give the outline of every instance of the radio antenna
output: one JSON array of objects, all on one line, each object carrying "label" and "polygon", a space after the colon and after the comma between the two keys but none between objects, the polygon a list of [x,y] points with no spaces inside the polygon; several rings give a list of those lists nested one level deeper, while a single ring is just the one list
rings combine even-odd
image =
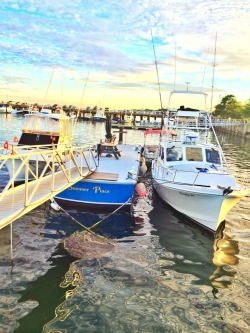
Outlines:
[{"label": "radio antenna", "polygon": [[176,41],[175,44],[175,65],[174,78],[174,89],[175,91],[176,83]]},{"label": "radio antenna", "polygon": [[162,101],[161,94],[160,82],[159,77],[158,67],[156,58],[156,54],[155,50],[154,41],[152,30],[152,27],[151,29],[151,33],[152,43],[154,55],[156,69],[157,77],[157,81],[159,93],[160,102],[161,106],[161,110],[163,111]]},{"label": "radio antenna", "polygon": [[210,112],[212,112],[213,95],[214,88],[214,84],[215,68],[216,53],[217,39],[217,33],[216,31],[215,41],[214,54],[213,69],[212,83],[211,98]]}]

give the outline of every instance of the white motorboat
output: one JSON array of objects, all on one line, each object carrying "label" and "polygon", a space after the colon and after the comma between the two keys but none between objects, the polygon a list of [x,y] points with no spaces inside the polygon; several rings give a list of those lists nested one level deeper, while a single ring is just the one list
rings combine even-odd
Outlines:
[{"label": "white motorboat", "polygon": [[[165,126],[166,134],[162,134],[157,157],[152,163],[152,175],[154,187],[156,191],[163,200],[179,212],[184,214],[204,227],[215,232],[221,222],[225,219],[228,212],[244,197],[249,193],[245,186],[238,185],[235,177],[231,174],[215,132],[211,122],[211,114],[205,110],[186,108],[182,106],[178,109],[169,109],[165,122]],[[190,91],[173,91],[170,96],[180,93],[202,95],[206,101],[207,94],[202,92]],[[208,137],[213,134],[216,144],[208,143]],[[170,135],[174,131],[177,136]]]},{"label": "white motorboat", "polygon": [[97,109],[96,113],[93,117],[92,115],[92,121],[97,122],[104,122],[106,121],[106,117],[103,112],[102,109]]},{"label": "white motorboat", "polygon": [[11,113],[13,109],[11,105],[7,104],[2,104],[0,107],[0,113]]},{"label": "white motorboat", "polygon": [[[30,154],[28,178],[29,180],[34,179],[34,174],[41,173],[47,162],[44,157],[35,153],[47,150],[60,145],[61,148],[66,147],[70,147],[72,143],[72,135],[70,118],[61,114],[37,113],[30,113],[25,115],[24,116],[24,122],[22,128],[22,133],[20,138],[17,143],[18,149],[15,149],[15,144],[6,149],[6,154],[10,154],[14,155],[14,158],[5,162],[11,178],[15,175],[15,181],[22,182],[25,180],[25,173],[26,169],[22,163],[22,159],[17,156],[20,154]],[[7,147],[8,143],[6,143]]]}]

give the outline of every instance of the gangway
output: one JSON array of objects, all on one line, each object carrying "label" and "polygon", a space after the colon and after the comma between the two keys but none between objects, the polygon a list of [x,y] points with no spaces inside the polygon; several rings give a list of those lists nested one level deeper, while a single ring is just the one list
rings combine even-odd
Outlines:
[{"label": "gangway", "polygon": [[[92,146],[83,146],[61,147],[58,145],[50,149],[46,146],[32,146],[32,150],[27,146],[15,147],[15,150],[7,151],[2,148],[0,150],[0,171],[7,172],[6,166],[8,166],[10,178],[0,194],[0,229],[6,226],[48,200],[52,198],[62,191],[94,172],[97,168],[97,164],[95,158],[95,152]],[[24,180],[21,184],[16,183],[20,176],[20,174],[24,174]]]}]

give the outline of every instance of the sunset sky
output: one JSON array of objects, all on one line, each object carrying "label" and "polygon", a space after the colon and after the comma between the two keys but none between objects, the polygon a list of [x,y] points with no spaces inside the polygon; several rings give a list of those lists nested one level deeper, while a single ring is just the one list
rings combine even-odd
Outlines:
[{"label": "sunset sky", "polygon": [[[0,5],[1,20],[0,39],[0,64],[1,68],[0,99],[4,101],[12,100],[22,102],[52,104],[108,107],[117,109],[152,108],[156,109],[161,108],[151,35],[152,30],[157,61],[163,107],[168,105],[169,92],[174,89],[187,89],[185,82],[189,82],[189,90],[203,90],[211,95],[211,86],[214,81],[214,95],[208,99],[208,106],[218,104],[221,98],[228,94],[234,94],[239,101],[244,102],[250,98],[249,80],[250,76],[250,0],[244,0],[118,0],[53,0],[1,0]],[[216,33],[217,35],[214,80],[213,71]]]}]

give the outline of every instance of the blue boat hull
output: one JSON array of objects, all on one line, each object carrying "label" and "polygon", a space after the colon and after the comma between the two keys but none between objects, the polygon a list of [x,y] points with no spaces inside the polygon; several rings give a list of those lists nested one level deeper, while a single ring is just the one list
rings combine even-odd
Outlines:
[{"label": "blue boat hull", "polygon": [[60,201],[65,203],[70,204],[74,203],[74,206],[78,205],[88,206],[92,205],[105,206],[105,207],[109,206],[111,207],[116,206],[127,205],[131,205],[135,187],[135,183],[126,183],[92,181],[85,180],[77,183],[71,187],[65,190],[56,196],[56,199]]}]

